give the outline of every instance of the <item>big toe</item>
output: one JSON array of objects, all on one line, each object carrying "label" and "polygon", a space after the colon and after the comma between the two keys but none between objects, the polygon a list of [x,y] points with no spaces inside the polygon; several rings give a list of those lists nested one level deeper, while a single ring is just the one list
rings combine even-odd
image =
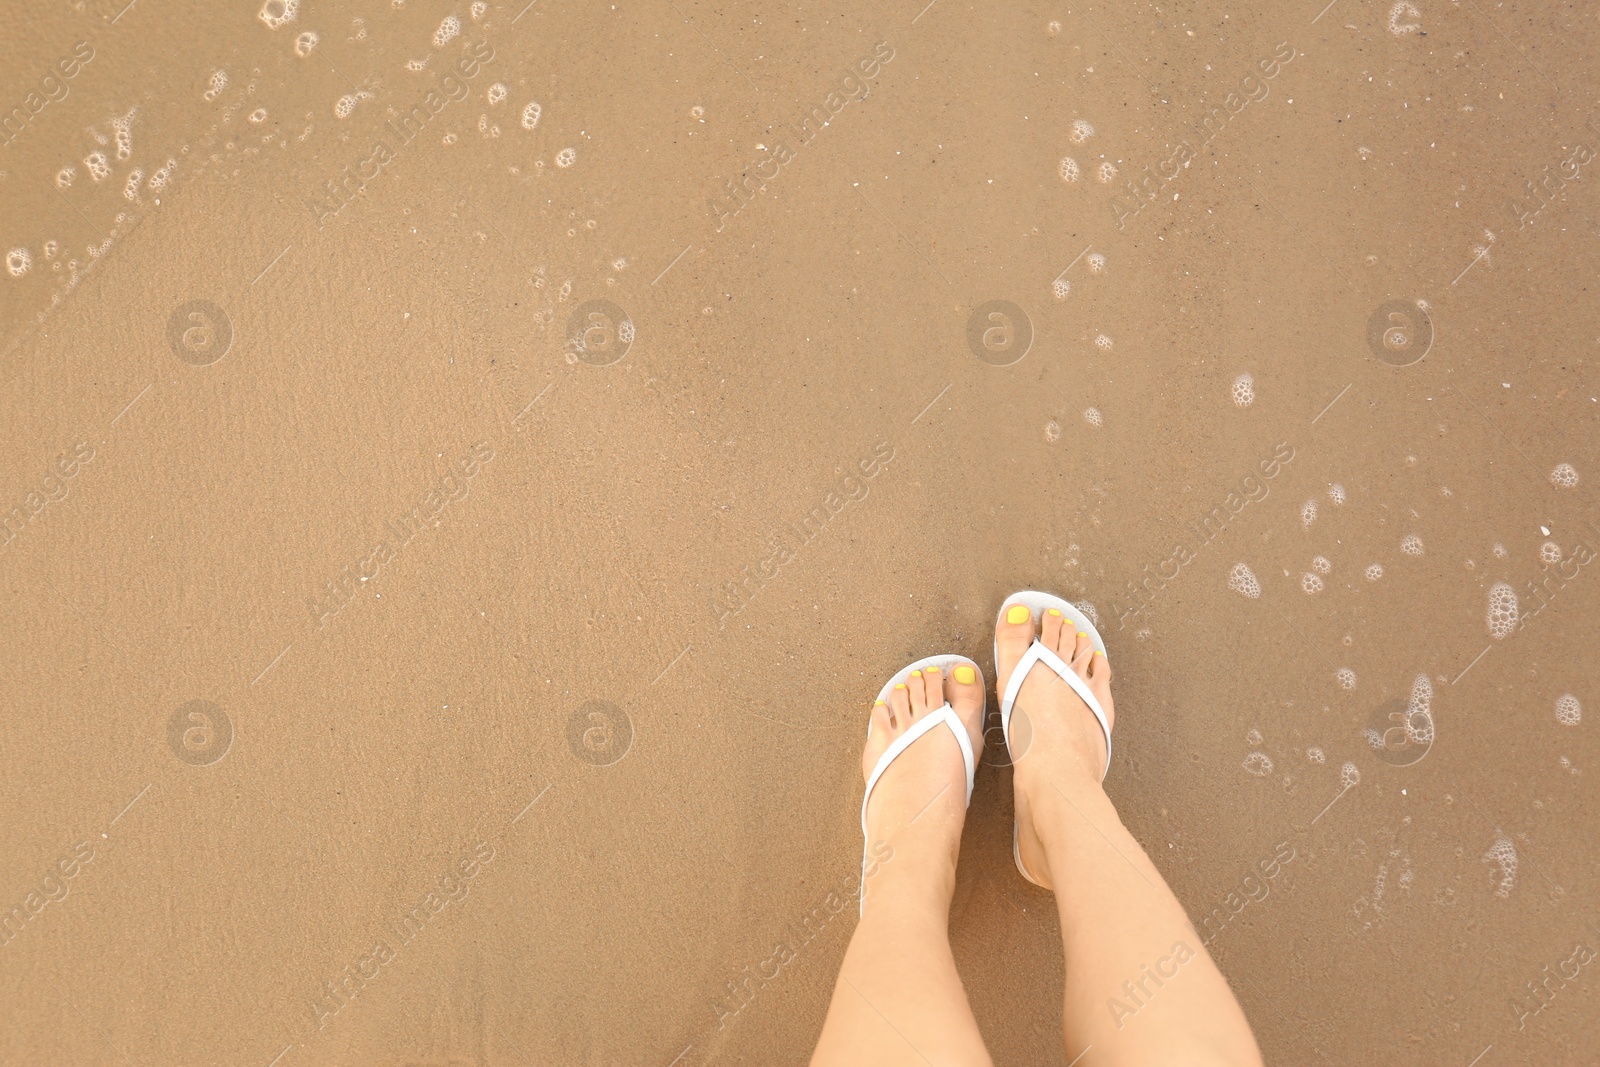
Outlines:
[{"label": "big toe", "polygon": [[1005,610],[997,624],[996,643],[998,682],[1003,693],[1013,671],[1035,638],[1035,625],[1031,610],[1026,604],[1014,604]]}]

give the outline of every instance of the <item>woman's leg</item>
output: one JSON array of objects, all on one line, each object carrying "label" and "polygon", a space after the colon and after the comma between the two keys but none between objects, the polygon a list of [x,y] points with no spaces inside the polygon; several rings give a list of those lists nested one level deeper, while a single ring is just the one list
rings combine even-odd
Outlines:
[{"label": "woman's leg", "polygon": [[[891,763],[874,789],[867,815],[874,862],[863,885],[864,912],[846,953],[812,1064],[875,1064],[958,1065],[990,1063],[954,964],[948,937],[948,921],[966,802],[965,770],[959,746],[948,728],[939,726],[917,740]],[[888,744],[947,699],[967,727],[975,756],[982,748],[982,678],[968,667],[957,667],[949,679],[936,670],[912,676],[908,686],[892,691],[889,703],[873,708],[871,733],[863,757],[863,773],[868,776]]]},{"label": "woman's leg", "polygon": [[[1081,699],[1049,669],[1039,664],[1028,673],[1013,711],[1014,779],[1022,861],[1034,878],[1055,889],[1065,954],[1064,1032],[1068,1058],[1082,1067],[1117,1065],[1260,1065],[1260,1054],[1241,1008],[1161,874],[1122,823],[1100,783],[1106,756],[1104,734]],[[1110,664],[1064,616],[1047,612],[1041,620],[1040,641],[1071,663],[1112,719]],[[999,623],[999,690],[1035,636],[1035,624],[1025,608]]]}]

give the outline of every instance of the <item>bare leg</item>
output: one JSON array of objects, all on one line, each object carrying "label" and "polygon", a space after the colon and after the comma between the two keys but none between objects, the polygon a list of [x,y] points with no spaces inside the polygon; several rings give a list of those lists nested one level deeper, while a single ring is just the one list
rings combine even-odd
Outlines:
[{"label": "bare leg", "polygon": [[[965,765],[951,730],[940,726],[916,741],[889,766],[874,791],[867,814],[873,861],[863,886],[865,909],[846,954],[812,1064],[845,1064],[986,1065],[990,1063],[953,961],[947,930],[966,799]],[[967,726],[974,753],[981,753],[982,678],[968,668],[958,668],[948,680],[935,671],[911,678],[908,688],[893,690],[889,703],[872,709],[873,727],[863,757],[863,775],[869,774],[888,745],[923,715],[943,705],[947,691],[951,705]]]},{"label": "bare leg", "polygon": [[[1082,1055],[1077,1067],[1128,1065],[1260,1065],[1260,1054],[1242,1010],[1162,876],[1123,824],[1099,782],[1106,756],[1104,736],[1084,702],[1049,669],[1037,664],[1029,673],[1013,710],[1012,737],[1016,760],[1014,779],[1022,861],[1036,881],[1055,887],[1065,955],[1064,1033],[1069,1061]],[[1039,638],[1075,668],[1112,719],[1109,662],[1062,616],[1045,613]],[[1036,631],[1025,607],[1017,621],[1003,620],[999,627],[999,684],[1002,690]]]}]

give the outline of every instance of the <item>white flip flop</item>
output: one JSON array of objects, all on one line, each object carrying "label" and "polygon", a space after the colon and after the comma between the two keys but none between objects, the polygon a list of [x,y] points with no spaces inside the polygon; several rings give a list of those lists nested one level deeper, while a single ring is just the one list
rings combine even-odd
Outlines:
[{"label": "white flip flop", "polygon": [[[947,725],[956,738],[965,766],[966,788],[966,802],[969,807],[975,781],[976,759],[966,727],[947,700],[941,707],[923,715],[912,727],[891,743],[880,757],[867,781],[861,815],[864,844],[862,872],[861,909],[864,914],[865,883],[870,841],[867,825],[867,806],[875,786],[890,764],[914,742],[942,724]],[[937,666],[947,678],[955,666],[966,665],[974,668],[984,704],[981,712],[986,715],[986,686],[981,669],[974,661],[954,653],[923,658],[901,669],[881,688],[877,701],[887,701],[890,693],[896,685],[907,681],[912,672]],[[868,734],[870,740],[872,725],[869,716]]]},{"label": "white flip flop", "polygon": [[[1107,747],[1106,767],[1101,780],[1109,771],[1111,763],[1111,730],[1107,716],[1092,691],[1067,662],[1040,642],[1037,635],[1013,672],[1001,700],[1002,727],[1008,750],[1014,763],[1017,755],[1011,750],[1010,721],[1014,703],[1028,673],[1035,664],[1042,664],[1052,670],[1074,690],[1094,715],[1104,734]],[[1087,632],[1095,649],[1105,655],[1105,645],[1094,624],[1083,611],[1060,597],[1039,591],[1028,590],[1012,594],[1005,600],[997,616],[996,631],[1008,610],[1019,603],[1029,608],[1037,625],[1042,628],[1042,615],[1053,607],[1077,626],[1075,632]],[[1018,870],[1028,882],[1048,889],[1027,871],[1021,859],[1018,827],[1013,823],[1013,855]],[[998,637],[995,643],[995,660],[998,671]]]}]

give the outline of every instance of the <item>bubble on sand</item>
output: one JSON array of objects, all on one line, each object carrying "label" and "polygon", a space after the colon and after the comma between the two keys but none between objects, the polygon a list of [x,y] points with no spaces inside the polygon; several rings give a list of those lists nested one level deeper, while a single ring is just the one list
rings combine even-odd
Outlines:
[{"label": "bubble on sand", "polygon": [[1407,710],[1405,726],[1408,742],[1425,746],[1431,745],[1434,734],[1434,725],[1431,715],[1431,702],[1434,696],[1431,682],[1426,674],[1420,673],[1414,679]]},{"label": "bubble on sand", "polygon": [[1051,288],[1052,294],[1057,300],[1065,300],[1070,293],[1071,288],[1070,283],[1066,278],[1059,278],[1052,282]]},{"label": "bubble on sand", "polygon": [[1318,509],[1315,499],[1308,499],[1302,506],[1300,510],[1300,517],[1303,528],[1309,528],[1316,520]]},{"label": "bubble on sand", "polygon": [[1084,419],[1092,426],[1101,426],[1103,422],[1103,417],[1100,411],[1094,407],[1089,407],[1084,412]]},{"label": "bubble on sand", "polygon": [[521,114],[521,124],[525,129],[532,130],[536,128],[542,114],[542,106],[536,102],[531,102],[526,105]]},{"label": "bubble on sand", "polygon": [[297,36],[294,46],[295,54],[301,58],[307,58],[315,49],[319,42],[319,36],[316,32],[307,30]]},{"label": "bubble on sand", "polygon": [[1092,253],[1087,257],[1086,262],[1088,268],[1091,274],[1096,275],[1100,275],[1104,273],[1106,269],[1106,257],[1099,253]]},{"label": "bubble on sand", "polygon": [[1501,581],[1491,587],[1488,596],[1488,606],[1486,620],[1490,635],[1497,640],[1503,639],[1515,629],[1519,616],[1519,602],[1514,588],[1508,583]]},{"label": "bubble on sand", "polygon": [[1412,556],[1421,556],[1424,550],[1422,541],[1417,535],[1413,534],[1405,537],[1402,541],[1400,546],[1403,553]]},{"label": "bubble on sand", "polygon": [[225,70],[218,69],[211,74],[208,83],[208,88],[203,95],[205,100],[212,101],[225,89],[228,82],[228,77]]},{"label": "bubble on sand", "polygon": [[104,153],[96,151],[87,156],[83,161],[94,181],[98,182],[110,175],[109,163]]},{"label": "bubble on sand", "polygon": [[1558,563],[1562,559],[1563,553],[1559,545],[1551,541],[1545,541],[1540,548],[1540,560],[1548,565]]},{"label": "bubble on sand", "polygon": [[357,93],[342,95],[334,106],[334,112],[337,118],[342,119],[347,118],[354,110],[360,100],[370,98],[371,94],[364,91],[358,91]]},{"label": "bubble on sand", "polygon": [[407,61],[405,66],[408,71],[415,73],[423,71],[427,63],[427,58],[422,59],[412,59]]},{"label": "bubble on sand", "polygon": [[26,274],[32,267],[32,257],[28,249],[19,247],[8,251],[6,258],[6,266],[9,273],[14,277],[20,277]]},{"label": "bubble on sand", "polygon": [[1047,24],[1046,31],[1051,36],[1057,36],[1061,31],[1062,25],[1059,21],[1053,20]]},{"label": "bubble on sand", "polygon": [[1242,373],[1234,381],[1231,388],[1232,401],[1239,407],[1248,407],[1254,402],[1255,398],[1253,375],[1247,373]]},{"label": "bubble on sand", "polygon": [[1252,728],[1247,733],[1245,740],[1248,746],[1255,747],[1263,743],[1264,738],[1260,731],[1256,728]]},{"label": "bubble on sand", "polygon": [[248,115],[248,120],[253,124],[259,124],[265,121],[268,116],[268,111],[264,108],[257,108]]},{"label": "bubble on sand", "polygon": [[611,267],[615,271],[620,272],[626,269],[628,265],[628,260],[624,257],[618,257],[612,261]]},{"label": "bubble on sand", "polygon": [[61,168],[58,172],[55,178],[55,182],[58,188],[64,189],[70,187],[75,177],[75,168],[69,165]]},{"label": "bubble on sand", "polygon": [[1341,767],[1340,774],[1340,782],[1341,788],[1348,789],[1360,783],[1360,773],[1356,764],[1347,760]]},{"label": "bubble on sand", "polygon": [[1252,752],[1245,757],[1242,764],[1243,768],[1250,774],[1263,777],[1272,773],[1274,768],[1272,760],[1263,752]]},{"label": "bubble on sand", "polygon": [[1503,559],[1507,557],[1508,553],[1503,544],[1496,542],[1492,548],[1492,554],[1499,559]]},{"label": "bubble on sand", "polygon": [[1421,26],[1416,23],[1403,22],[1402,19],[1409,17],[1413,19],[1422,18],[1421,13],[1417,6],[1409,0],[1399,0],[1390,10],[1388,17],[1388,28],[1392,35],[1400,36],[1421,31]]},{"label": "bubble on sand", "polygon": [[133,108],[125,115],[111,121],[118,159],[125,161],[131,157],[132,148],[131,139],[131,125],[138,108]]},{"label": "bubble on sand", "polygon": [[461,33],[461,24],[459,18],[453,14],[443,19],[433,35],[432,43],[435,48],[442,48]]},{"label": "bubble on sand", "polygon": [[1261,590],[1258,580],[1250,568],[1243,561],[1235,564],[1229,574],[1228,583],[1229,588],[1251,599],[1259,599]]},{"label": "bubble on sand", "polygon": [[1577,726],[1581,720],[1581,706],[1579,700],[1571,693],[1560,696],[1557,700],[1555,706],[1555,716],[1558,722],[1567,726]]},{"label": "bubble on sand", "polygon": [[1095,132],[1093,126],[1087,121],[1083,119],[1078,119],[1073,122],[1069,138],[1073,144],[1084,144]]},{"label": "bubble on sand", "polygon": [[1102,161],[1097,168],[1096,175],[1098,181],[1103,184],[1108,184],[1114,180],[1118,172],[1117,168],[1109,161]]},{"label": "bubble on sand", "polygon": [[487,11],[488,4],[484,0],[474,0],[469,9],[471,18],[475,21],[479,21],[483,18]]},{"label": "bubble on sand", "polygon": [[1063,181],[1071,183],[1079,181],[1080,176],[1080,167],[1076,160],[1071,157],[1062,157],[1059,166],[1059,174]]},{"label": "bubble on sand", "polygon": [[495,83],[490,86],[486,92],[486,96],[487,102],[491,105],[496,105],[504,101],[508,94],[508,88],[502,83]]},{"label": "bubble on sand", "polygon": [[1336,506],[1342,505],[1346,499],[1346,494],[1343,485],[1335,482],[1328,488],[1328,495],[1331,502]]},{"label": "bubble on sand", "polygon": [[271,29],[275,30],[281,26],[295,19],[297,15],[299,0],[266,0],[258,14],[261,21]]},{"label": "bubble on sand", "polygon": [[[1097,609],[1092,602],[1085,600],[1080,600],[1073,605],[1084,613],[1094,625],[1098,628],[1100,621]],[[1076,544],[1072,547],[1076,550]]]},{"label": "bubble on sand", "polygon": [[691,117],[704,123],[705,108],[699,105],[691,107],[690,112]]},{"label": "bubble on sand", "polygon": [[1308,748],[1306,754],[1309,761],[1319,765],[1324,764],[1326,759],[1324,751],[1319,747],[1313,746]]},{"label": "bubble on sand", "polygon": [[1356,673],[1351,669],[1347,667],[1341,667],[1336,672],[1336,678],[1337,682],[1342,689],[1351,690],[1355,688],[1357,681]]},{"label": "bubble on sand", "polygon": [[1507,898],[1514,889],[1518,860],[1515,844],[1508,838],[1500,834],[1481,858],[1482,862],[1495,864],[1499,869],[1499,878],[1495,893],[1496,897]]},{"label": "bubble on sand", "polygon": [[139,193],[140,186],[143,180],[143,168],[136,168],[128,174],[123,191],[125,198],[131,201],[137,200]]},{"label": "bubble on sand", "polygon": [[1316,574],[1310,572],[1306,572],[1302,574],[1301,583],[1303,591],[1308,594],[1314,594],[1320,592],[1324,586],[1322,579]]},{"label": "bubble on sand", "polygon": [[1553,469],[1549,477],[1551,482],[1556,486],[1562,488],[1575,488],[1579,480],[1576,469],[1569,463],[1561,463]]},{"label": "bubble on sand", "polygon": [[566,147],[557,152],[554,161],[558,167],[565,168],[572,166],[575,162],[576,158],[576,152],[574,147]]},{"label": "bubble on sand", "polygon": [[1044,433],[1046,441],[1052,443],[1059,439],[1061,435],[1061,428],[1058,422],[1052,420],[1047,422],[1044,429]]},{"label": "bubble on sand", "polygon": [[1330,561],[1325,557],[1320,555],[1313,558],[1312,563],[1313,570],[1320,574],[1325,576],[1331,573],[1332,565]]},{"label": "bubble on sand", "polygon": [[1111,338],[1104,334],[1098,334],[1094,340],[1094,344],[1103,351],[1108,351],[1114,346]]},{"label": "bubble on sand", "polygon": [[171,174],[176,166],[176,160],[169,157],[165,164],[156,171],[151,177],[149,185],[152,191],[159,192],[164,188],[170,179]]}]

